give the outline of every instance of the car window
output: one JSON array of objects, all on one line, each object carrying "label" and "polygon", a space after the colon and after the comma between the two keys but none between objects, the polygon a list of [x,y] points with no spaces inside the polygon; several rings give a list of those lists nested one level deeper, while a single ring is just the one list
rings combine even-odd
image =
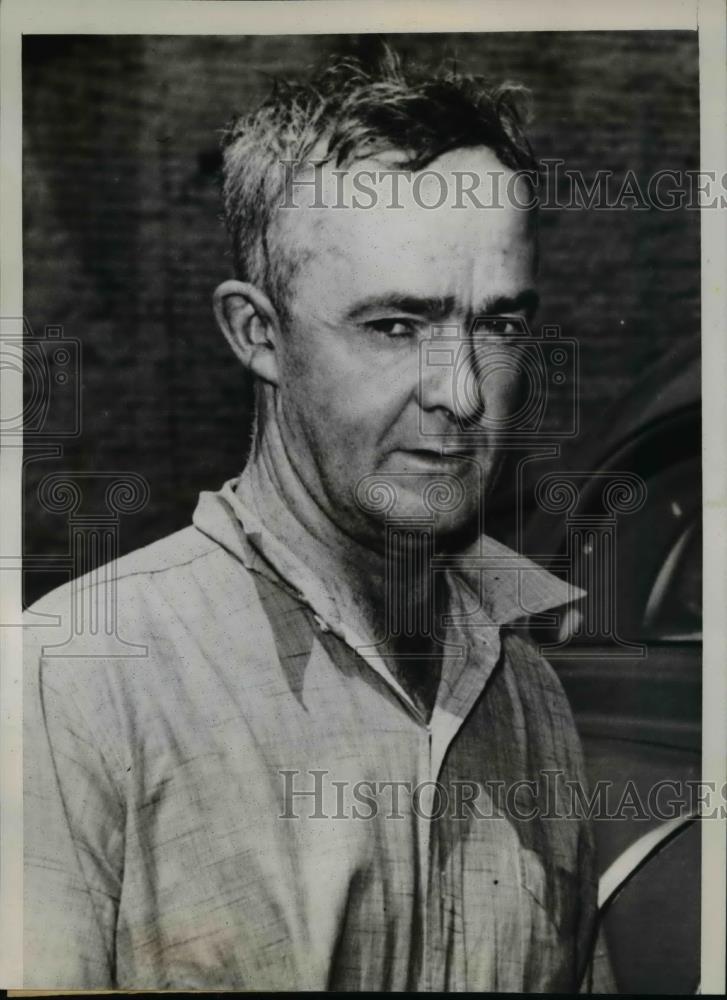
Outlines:
[{"label": "car window", "polygon": [[644,612],[644,633],[646,637],[666,641],[691,641],[700,640],[702,635],[702,532],[701,518],[690,523],[678,537],[668,553],[654,581]]},{"label": "car window", "polygon": [[628,643],[698,641],[701,637],[701,530],[700,461],[696,456],[656,470],[644,479],[645,497],[643,505],[631,513],[619,515],[610,524],[605,520],[602,528],[597,521],[582,531],[583,543],[575,550],[574,582],[588,591],[590,607],[582,637],[585,642]]}]

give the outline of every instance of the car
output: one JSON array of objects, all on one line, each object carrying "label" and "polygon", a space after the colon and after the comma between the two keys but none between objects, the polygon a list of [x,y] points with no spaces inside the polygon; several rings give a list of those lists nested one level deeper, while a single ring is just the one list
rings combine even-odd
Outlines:
[{"label": "car", "polygon": [[[690,814],[701,769],[702,553],[700,360],[696,349],[679,344],[602,417],[589,433],[546,462],[522,462],[515,523],[499,533],[502,539],[587,591],[574,626],[560,639],[546,623],[533,631],[567,691],[582,739],[592,792],[600,783],[609,789],[607,809],[597,809],[593,819],[602,873],[645,833],[666,825],[671,814]],[[699,984],[700,928],[700,824],[684,823],[636,872],[604,914],[604,926],[619,991],[635,993],[692,993]]]}]

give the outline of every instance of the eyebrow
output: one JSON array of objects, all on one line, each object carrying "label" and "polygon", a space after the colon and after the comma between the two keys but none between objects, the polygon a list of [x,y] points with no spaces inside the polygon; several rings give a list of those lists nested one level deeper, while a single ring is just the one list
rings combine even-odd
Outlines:
[{"label": "eyebrow", "polygon": [[508,296],[499,296],[493,299],[486,300],[482,307],[475,312],[471,318],[475,318],[483,314],[496,316],[502,314],[521,312],[529,318],[535,314],[539,305],[539,295],[535,289],[529,288],[512,297]]},{"label": "eyebrow", "polygon": [[[445,319],[456,311],[457,302],[454,296],[421,297],[403,293],[392,292],[363,299],[351,306],[346,315],[346,320],[355,321],[378,310],[393,311],[426,317],[431,323]],[[529,317],[535,313],[539,303],[539,297],[535,289],[529,288],[513,296],[499,296],[485,300],[479,307],[468,315],[468,323],[480,316],[493,316],[516,312],[523,312]]]},{"label": "eyebrow", "polygon": [[395,311],[417,315],[425,316],[433,321],[443,319],[454,312],[456,304],[454,296],[434,297],[421,297],[403,293],[392,292],[381,295],[372,296],[361,300],[353,305],[347,313],[347,320],[357,320],[368,314],[378,310]]}]

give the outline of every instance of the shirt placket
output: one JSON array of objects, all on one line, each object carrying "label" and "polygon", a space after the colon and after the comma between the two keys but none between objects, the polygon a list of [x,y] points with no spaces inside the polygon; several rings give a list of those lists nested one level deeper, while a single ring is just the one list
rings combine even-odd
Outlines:
[{"label": "shirt placket", "polygon": [[[432,817],[436,794],[447,753],[478,698],[482,693],[489,677],[499,658],[501,645],[498,627],[483,613],[477,615],[477,629],[466,631],[454,625],[447,637],[461,644],[463,656],[444,658],[439,693],[430,719],[426,724],[426,738],[420,757],[422,773],[426,773],[428,795],[420,810],[422,817]],[[439,981],[434,982],[435,960],[443,955],[442,948],[434,947],[436,935],[442,936],[439,901],[433,897],[435,892],[441,892],[443,887],[432,866],[433,854],[432,844],[433,820],[418,817],[420,842],[422,847],[420,859],[420,879],[423,907],[422,918],[423,938],[421,989],[429,992],[440,987]]]},{"label": "shirt placket", "polygon": [[419,738],[417,758],[415,822],[418,847],[418,913],[421,932],[419,969],[416,990],[430,992],[434,989],[435,957],[441,955],[441,949],[434,947],[438,928],[436,901],[432,897],[435,890],[432,866],[432,820],[439,779],[447,751],[484,688],[490,673],[498,659],[500,647],[499,630],[484,613],[477,616],[478,629],[468,633],[454,626],[452,636],[464,650],[459,657],[445,656],[442,665],[442,683],[430,718],[426,717],[389,669],[385,656],[375,654],[373,647],[367,645],[330,609],[333,602],[321,601],[321,594],[299,594],[313,609],[320,628],[332,631],[348,643],[397,695],[417,727]]},{"label": "shirt placket", "polygon": [[[447,635],[461,647],[459,656],[444,656],[440,686],[431,716],[427,719],[387,665],[387,658],[360,637],[341,617],[335,600],[312,574],[253,521],[256,531],[247,533],[248,538],[257,542],[256,548],[266,551],[297,597],[310,608],[319,627],[336,635],[348,644],[394,692],[416,725],[419,738],[417,758],[415,825],[417,830],[419,923],[421,928],[420,959],[417,989],[423,991],[433,990],[434,956],[441,954],[441,949],[432,947],[438,928],[433,925],[432,817],[439,777],[446,754],[474,703],[482,691],[499,655],[500,641],[497,627],[480,608],[467,629],[452,625]],[[455,615],[464,609],[464,600],[455,576],[448,573],[448,577]]]}]

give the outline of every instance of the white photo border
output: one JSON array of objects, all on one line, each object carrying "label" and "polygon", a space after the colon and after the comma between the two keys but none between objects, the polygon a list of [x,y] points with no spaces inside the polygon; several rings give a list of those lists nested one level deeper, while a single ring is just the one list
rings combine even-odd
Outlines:
[{"label": "white photo border", "polygon": [[[0,11],[0,318],[23,320],[22,219],[22,36],[29,34],[155,34],[159,35],[397,33],[683,29],[699,32],[701,168],[727,177],[727,14],[723,0],[621,0],[585,4],[578,0],[237,0],[4,0]],[[718,208],[701,212],[704,578],[703,723],[703,779],[720,791],[727,782],[727,212]],[[10,626],[0,629],[0,986],[17,989],[22,983],[22,628]],[[722,819],[702,823],[701,992],[725,993],[727,821]],[[21,577],[11,555],[22,551],[21,491],[22,449],[0,435],[0,622],[20,621]],[[0,429],[9,416],[22,412],[22,389],[17,379],[0,369]]]}]

